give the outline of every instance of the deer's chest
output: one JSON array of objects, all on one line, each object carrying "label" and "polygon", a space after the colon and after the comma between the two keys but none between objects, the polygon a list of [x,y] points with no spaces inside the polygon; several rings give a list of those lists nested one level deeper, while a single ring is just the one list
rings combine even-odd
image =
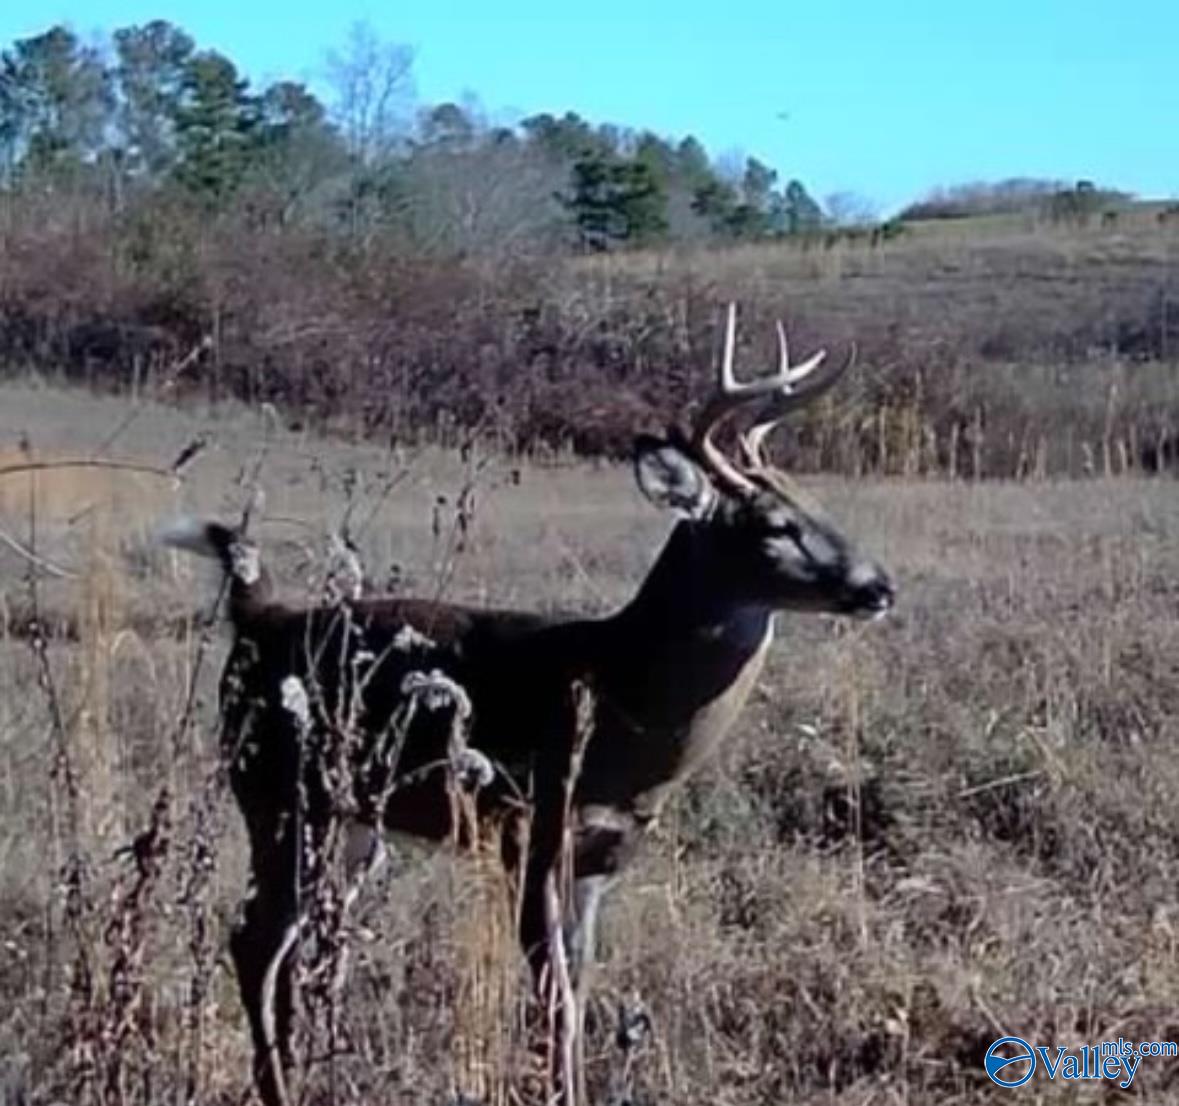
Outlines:
[{"label": "deer's chest", "polygon": [[708,657],[703,649],[672,651],[651,658],[614,686],[601,689],[596,732],[587,752],[582,791],[588,799],[630,809],[642,818],[653,817],[668,794],[701,764],[713,756],[731,729],[762,672],[772,638],[772,624],[767,620],[742,628],[740,641],[714,641],[719,656]]}]

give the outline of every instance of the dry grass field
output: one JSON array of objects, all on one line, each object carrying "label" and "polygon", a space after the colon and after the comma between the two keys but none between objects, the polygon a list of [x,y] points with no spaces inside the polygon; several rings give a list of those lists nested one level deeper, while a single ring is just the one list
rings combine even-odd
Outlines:
[{"label": "dry grass field", "polygon": [[[892,570],[901,590],[895,614],[873,626],[787,617],[766,676],[724,754],[682,793],[607,906],[589,1042],[595,1101],[612,1106],[780,1103],[850,1104],[1121,1101],[1114,1083],[1062,1084],[1038,1077],[1018,1092],[995,1088],[981,1069],[986,1045],[1007,1032],[1047,1046],[1179,1036],[1179,499],[1172,479],[1128,477],[1068,482],[812,481],[832,513]],[[238,1103],[247,1095],[247,1036],[223,946],[243,883],[244,846],[236,811],[217,774],[215,680],[226,636],[201,630],[217,581],[155,549],[147,537],[160,512],[180,506],[145,493],[87,512],[65,479],[44,492],[33,542],[26,508],[3,516],[0,531],[69,575],[40,577],[33,597],[25,556],[0,543],[0,1105]],[[278,430],[262,458],[266,419],[241,407],[208,412],[143,408],[107,454],[165,466],[200,432],[213,439],[176,496],[186,508],[233,519],[248,496],[238,478],[259,460],[266,518],[257,531],[288,595],[309,593],[329,529],[348,519],[377,585],[498,605],[605,612],[629,595],[652,560],[668,524],[640,500],[623,468],[541,467],[426,450],[398,455]],[[514,1025],[523,989],[497,883],[481,862],[399,845],[393,866],[366,892],[354,928],[344,1056],[317,1059],[309,1102],[397,1103],[529,1102],[528,1066]],[[128,416],[124,401],[9,384],[0,391],[0,451],[24,434],[44,456],[86,455]],[[1178,1062],[1144,1059],[1130,1094],[1153,1103],[1179,1102]],[[638,1051],[623,1056],[613,1042],[617,1011],[642,1002],[655,1029]],[[54,518],[53,495],[72,503]]]}]

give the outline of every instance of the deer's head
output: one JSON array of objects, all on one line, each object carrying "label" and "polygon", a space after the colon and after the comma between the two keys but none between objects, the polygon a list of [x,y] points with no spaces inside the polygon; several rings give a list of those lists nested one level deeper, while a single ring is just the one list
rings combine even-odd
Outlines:
[{"label": "deer's head", "polygon": [[[785,416],[817,398],[835,383],[851,363],[855,351],[841,364],[828,363],[824,349],[791,366],[785,329],[778,323],[780,362],[775,373],[743,384],[735,379],[733,368],[736,330],[736,307],[729,307],[719,386],[689,434],[673,429],[665,439],[642,435],[636,444],[636,476],[643,494],[658,505],[684,514],[695,566],[706,579],[697,579],[693,586],[705,586],[727,601],[784,610],[811,610],[868,617],[881,616],[891,608],[896,593],[887,572],[875,561],[863,555],[786,474],[769,463],[764,448],[767,435]],[[728,458],[715,441],[716,432],[742,407],[755,412],[752,425],[737,437],[738,457]]]}]

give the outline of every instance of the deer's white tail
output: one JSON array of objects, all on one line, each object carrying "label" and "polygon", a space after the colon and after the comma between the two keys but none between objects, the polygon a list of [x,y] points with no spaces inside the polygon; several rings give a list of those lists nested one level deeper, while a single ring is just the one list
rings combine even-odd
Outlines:
[{"label": "deer's white tail", "polygon": [[156,529],[156,538],[161,544],[222,562],[223,567],[230,568],[226,560],[229,547],[235,539],[231,530],[222,524],[186,515],[169,520]]},{"label": "deer's white tail", "polygon": [[260,602],[270,597],[270,583],[261,563],[258,547],[235,530],[223,523],[182,516],[160,527],[157,531],[157,539],[165,545],[216,560],[233,582],[232,600],[244,602]]}]

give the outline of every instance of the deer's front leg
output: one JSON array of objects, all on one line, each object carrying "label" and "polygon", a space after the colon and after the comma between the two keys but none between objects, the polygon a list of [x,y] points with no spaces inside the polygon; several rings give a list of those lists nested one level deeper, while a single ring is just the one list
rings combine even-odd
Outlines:
[{"label": "deer's front leg", "polygon": [[573,895],[566,907],[565,932],[571,972],[579,1001],[584,999],[591,970],[596,958],[597,919],[603,897],[617,882],[623,870],[635,853],[641,830],[632,818],[610,810],[591,807],[578,812],[575,838]]},{"label": "deer's front leg", "polygon": [[584,1003],[588,993],[588,986],[597,951],[597,920],[603,897],[617,880],[613,875],[589,875],[575,879],[572,899],[565,913],[564,924],[564,941],[573,988],[580,1013],[584,1014]]}]

